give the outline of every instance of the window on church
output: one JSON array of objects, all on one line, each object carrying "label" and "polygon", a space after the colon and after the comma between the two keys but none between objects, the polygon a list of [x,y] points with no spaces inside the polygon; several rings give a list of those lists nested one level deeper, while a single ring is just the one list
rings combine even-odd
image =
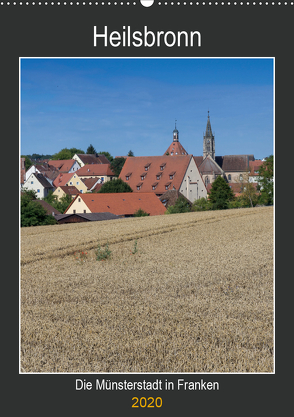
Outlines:
[{"label": "window on church", "polygon": [[228,175],[228,180],[231,181],[231,174]]}]

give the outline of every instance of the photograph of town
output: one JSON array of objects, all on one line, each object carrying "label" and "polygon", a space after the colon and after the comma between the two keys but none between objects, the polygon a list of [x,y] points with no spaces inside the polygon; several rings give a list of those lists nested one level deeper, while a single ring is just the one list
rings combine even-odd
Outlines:
[{"label": "photograph of town", "polygon": [[23,373],[274,373],[274,58],[214,58],[209,59],[175,58],[115,58],[45,59],[20,58],[20,197],[19,201],[20,215],[20,323],[19,370]]}]

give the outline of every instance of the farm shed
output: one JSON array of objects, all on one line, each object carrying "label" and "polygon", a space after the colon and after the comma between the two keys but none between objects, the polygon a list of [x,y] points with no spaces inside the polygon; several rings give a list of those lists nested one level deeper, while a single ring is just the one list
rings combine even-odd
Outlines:
[{"label": "farm shed", "polygon": [[93,221],[99,221],[108,220],[119,219],[120,217],[114,214],[108,212],[104,212],[102,213],[86,213],[64,214],[60,214],[55,216],[55,218],[58,222],[59,224],[72,223],[84,222]]}]

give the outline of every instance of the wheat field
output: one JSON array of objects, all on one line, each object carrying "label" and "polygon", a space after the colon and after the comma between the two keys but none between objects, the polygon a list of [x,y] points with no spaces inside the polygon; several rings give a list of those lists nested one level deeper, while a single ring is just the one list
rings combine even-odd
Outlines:
[{"label": "wheat field", "polygon": [[[273,244],[273,207],[259,207],[255,208],[190,213],[73,224],[21,228],[20,288],[20,372],[123,372],[179,372],[274,372],[274,307]],[[95,252],[99,243],[103,249],[108,242],[111,258],[97,262]],[[84,258],[78,258],[79,251],[84,251]]]}]

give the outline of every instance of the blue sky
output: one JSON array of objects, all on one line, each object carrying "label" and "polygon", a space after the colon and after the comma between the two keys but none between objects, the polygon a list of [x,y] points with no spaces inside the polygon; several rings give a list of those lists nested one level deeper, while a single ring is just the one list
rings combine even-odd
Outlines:
[{"label": "blue sky", "polygon": [[159,155],[164,154],[171,142],[176,118],[180,141],[188,153],[198,156],[203,153],[203,136],[206,126],[208,110],[215,139],[216,155],[241,154],[253,154],[257,160],[273,153],[273,59],[101,59],[97,59],[21,59],[21,81],[20,85],[21,109],[21,135],[20,148],[21,154],[53,154],[64,148],[76,147],[85,151],[91,143],[97,152],[107,151],[114,156],[126,155],[130,149],[137,156]]}]

